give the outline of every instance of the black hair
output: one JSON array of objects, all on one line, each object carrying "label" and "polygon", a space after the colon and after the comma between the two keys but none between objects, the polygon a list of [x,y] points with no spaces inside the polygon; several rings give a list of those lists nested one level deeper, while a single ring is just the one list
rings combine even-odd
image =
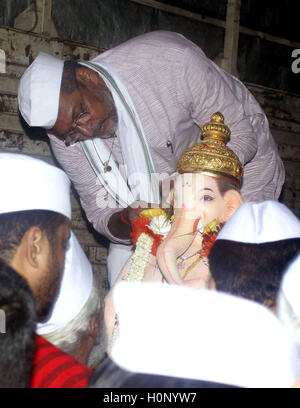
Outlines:
[{"label": "black hair", "polygon": [[274,306],[282,277],[288,265],[292,260],[300,251],[300,238],[290,239],[258,244],[252,244],[220,239],[215,242],[210,252],[209,259],[210,271],[215,282],[217,290],[250,299],[270,307]]},{"label": "black hair", "polygon": [[53,248],[54,242],[56,238],[57,231],[60,225],[69,221],[64,215],[52,211],[44,210],[27,210],[23,211],[1,214],[0,217],[0,258],[1,258],[8,263],[12,257],[15,251],[20,244],[22,239],[25,234],[31,227],[35,226],[39,227],[46,236],[52,248]]},{"label": "black hair", "polygon": [[89,383],[89,388],[229,388],[236,387],[229,385],[222,384],[206,381],[197,380],[185,378],[174,377],[152,374],[147,374],[131,372],[120,367],[107,355],[106,355],[90,378]]},{"label": "black hair", "polygon": [[26,281],[13,269],[0,260],[0,308],[2,319],[5,319],[4,324],[5,330],[0,331],[0,388],[20,388],[29,387],[32,363],[35,349],[35,307],[34,298],[30,288]]}]

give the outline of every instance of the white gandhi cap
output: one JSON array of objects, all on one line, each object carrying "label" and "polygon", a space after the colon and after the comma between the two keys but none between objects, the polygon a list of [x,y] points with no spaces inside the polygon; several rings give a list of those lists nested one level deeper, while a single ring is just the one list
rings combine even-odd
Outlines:
[{"label": "white gandhi cap", "polygon": [[19,154],[4,153],[0,153],[0,189],[1,193],[0,208],[0,214],[28,210],[50,210],[62,214],[71,220],[70,182],[67,176],[62,170],[43,161],[27,156]]},{"label": "white gandhi cap", "polygon": [[[19,154],[0,153],[0,189],[1,193],[0,206],[0,214],[29,210],[50,210],[62,214],[71,220],[70,182],[67,176],[62,170],[43,161],[27,156]],[[70,245],[66,255],[63,275],[58,295],[49,319],[45,322],[37,325],[37,332],[42,335],[56,330],[64,326],[78,314],[89,297],[92,289],[93,279],[92,267],[75,236],[71,232]]]},{"label": "white gandhi cap", "polygon": [[281,286],[281,291],[284,295],[290,306],[299,320],[300,318],[300,250],[298,255],[289,266],[284,276]]},{"label": "white gandhi cap", "polygon": [[[88,300],[92,290],[93,282],[93,272],[92,267],[88,259],[73,232],[71,232],[71,235],[68,249],[66,253],[64,269],[60,287],[56,300],[48,320],[37,324],[37,333],[43,335],[55,332],[63,328],[78,315]],[[60,337],[60,332],[56,334]]]},{"label": "white gandhi cap", "polygon": [[111,357],[119,366],[130,371],[136,372],[202,380],[244,387],[290,387],[296,380],[297,374],[294,370],[293,362],[299,364],[299,357],[294,349],[293,344],[280,322],[268,309],[255,302],[210,290],[198,290],[177,285],[167,285],[155,283],[120,282],[113,290],[114,304],[119,324],[119,335],[112,346]]},{"label": "white gandhi cap", "polygon": [[39,126],[48,129],[52,128],[56,121],[58,113],[60,89],[63,71],[64,61],[43,52],[40,52],[37,57],[33,62],[26,70],[20,80],[18,92],[18,101],[19,109],[25,121],[31,126]]},{"label": "white gandhi cap", "polygon": [[229,240],[238,242],[258,244],[296,238],[300,238],[300,220],[284,205],[276,201],[271,200],[258,203],[251,202],[243,204],[231,217],[226,223],[218,235],[217,239]]}]

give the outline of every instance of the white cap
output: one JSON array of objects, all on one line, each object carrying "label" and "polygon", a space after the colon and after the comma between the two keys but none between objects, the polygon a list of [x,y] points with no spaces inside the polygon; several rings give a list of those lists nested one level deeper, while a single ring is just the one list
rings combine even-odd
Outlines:
[{"label": "white cap", "polygon": [[6,153],[0,153],[0,189],[1,193],[0,206],[0,214],[28,210],[50,210],[62,214],[71,219],[70,182],[66,174],[60,169],[43,161],[25,155]]},{"label": "white cap", "polygon": [[93,274],[92,267],[77,239],[73,232],[71,232],[69,247],[66,253],[63,275],[58,295],[51,314],[46,322],[38,323],[36,332],[41,335],[48,334],[53,332],[65,326],[81,312],[91,293],[93,284]]},{"label": "white cap", "polygon": [[276,201],[265,201],[260,203],[248,202],[239,207],[226,223],[217,236],[217,239],[229,240],[246,243],[252,243],[257,244],[289,239],[294,238],[300,238],[300,220],[284,205]]},{"label": "white cap", "polygon": [[25,71],[20,81],[18,91],[18,101],[19,109],[25,121],[31,126],[39,126],[48,129],[52,128],[56,121],[58,114],[59,100],[64,61],[43,52],[40,52],[34,61]]},{"label": "white cap", "polygon": [[300,319],[300,253],[293,261],[289,266],[283,278],[280,290],[283,294],[294,314]]},{"label": "white cap", "polygon": [[113,294],[114,304],[119,323],[119,335],[116,339],[111,351],[111,358],[122,368],[134,372],[194,379],[244,387],[288,387],[294,384],[297,377],[292,364],[297,358],[294,346],[280,322],[268,309],[255,302],[218,292],[203,289],[199,290],[182,286],[153,283],[122,282],[116,285]]}]

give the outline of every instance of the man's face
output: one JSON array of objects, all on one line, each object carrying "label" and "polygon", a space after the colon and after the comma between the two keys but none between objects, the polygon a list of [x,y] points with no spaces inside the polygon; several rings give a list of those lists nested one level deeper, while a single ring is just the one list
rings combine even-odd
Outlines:
[{"label": "man's face", "polygon": [[71,145],[77,142],[96,137],[106,138],[113,137],[117,129],[117,114],[111,94],[107,88],[102,85],[91,86],[90,84],[82,82],[78,82],[78,88],[69,94],[62,92],[60,94],[58,117],[54,126],[49,132],[65,142],[67,146]]},{"label": "man's face", "polygon": [[58,293],[61,281],[65,260],[65,255],[69,240],[70,234],[70,228],[68,224],[63,224],[58,228],[55,241],[52,246],[48,240],[48,250],[45,257],[44,267],[39,276],[39,280],[36,285],[35,295],[38,319],[40,321],[46,320]]}]

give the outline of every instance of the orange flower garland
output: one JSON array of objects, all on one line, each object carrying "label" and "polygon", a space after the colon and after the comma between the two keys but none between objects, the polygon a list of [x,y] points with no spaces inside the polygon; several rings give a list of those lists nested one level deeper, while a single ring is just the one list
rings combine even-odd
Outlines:
[{"label": "orange flower garland", "polygon": [[155,256],[156,256],[157,249],[163,239],[163,235],[157,234],[154,233],[149,227],[149,222],[148,218],[144,216],[140,216],[138,219],[132,222],[132,231],[130,234],[132,238],[131,239],[133,244],[136,245],[138,239],[141,234],[144,233],[152,237],[154,240],[152,247],[151,253]]},{"label": "orange flower garland", "polygon": [[214,226],[214,230],[210,230],[206,232],[203,233],[202,249],[198,252],[202,258],[208,258],[211,249],[214,244],[215,241],[217,236],[224,224],[225,223],[218,223],[220,224]]}]

